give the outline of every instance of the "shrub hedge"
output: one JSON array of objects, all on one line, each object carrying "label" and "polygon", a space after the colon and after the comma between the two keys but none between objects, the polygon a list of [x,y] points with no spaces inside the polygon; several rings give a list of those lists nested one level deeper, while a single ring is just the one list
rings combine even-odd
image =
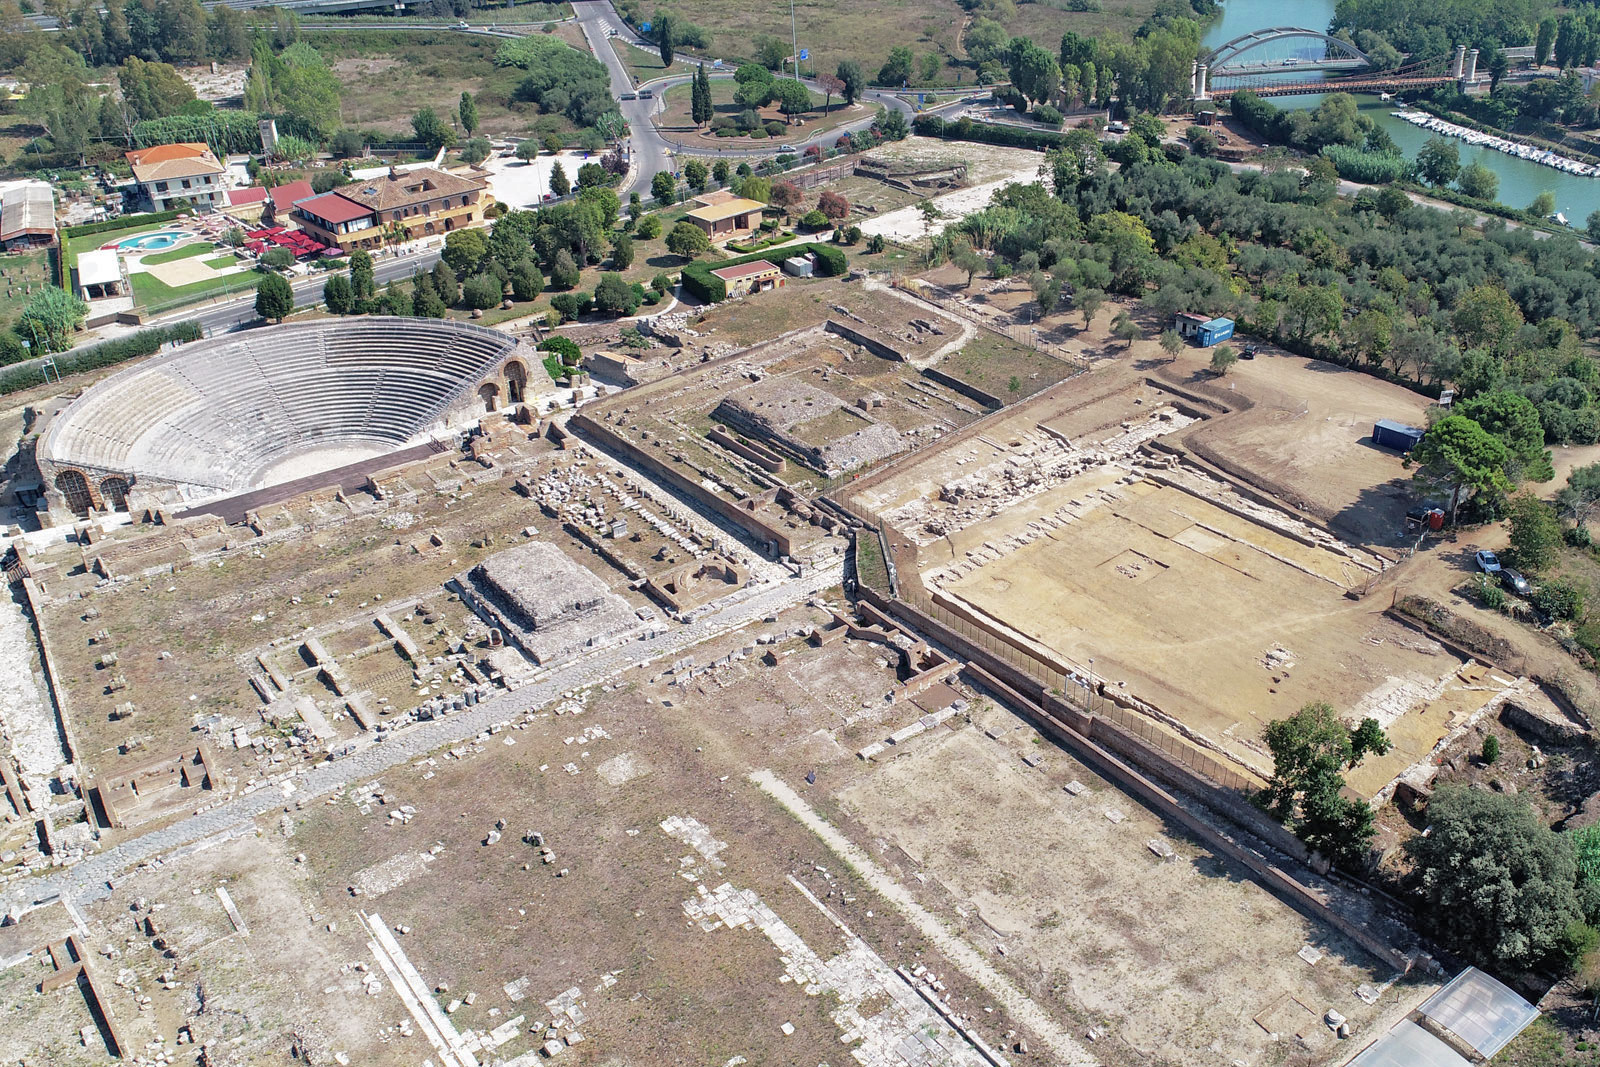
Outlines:
[{"label": "shrub hedge", "polygon": [[847,268],[847,258],[843,250],[824,244],[810,243],[785,247],[719,261],[695,261],[686,265],[681,272],[681,284],[686,290],[707,303],[719,302],[727,298],[726,286],[723,281],[711,273],[712,270],[760,260],[765,260],[781,267],[783,260],[808,253],[816,254],[816,271],[819,276],[841,276]]},{"label": "shrub hedge", "polygon": [[1062,144],[1065,135],[1053,131],[995,124],[977,123],[965,117],[949,123],[936,116],[922,115],[914,120],[913,127],[916,134],[950,140],[962,140],[1011,147],[1034,148],[1055,148]]},{"label": "shrub hedge", "polygon": [[62,238],[71,238],[124,229],[134,226],[170,221],[177,218],[180,212],[176,210],[165,211],[125,216],[94,223],[65,227],[60,231]]},{"label": "shrub hedge", "polygon": [[[154,354],[169,342],[192,342],[204,335],[200,323],[190,320],[166,326],[146,329],[130,336],[54,356],[55,369],[63,376],[104,368],[126,361]],[[16,365],[0,372],[0,396],[40,384],[44,379],[38,363]]]}]

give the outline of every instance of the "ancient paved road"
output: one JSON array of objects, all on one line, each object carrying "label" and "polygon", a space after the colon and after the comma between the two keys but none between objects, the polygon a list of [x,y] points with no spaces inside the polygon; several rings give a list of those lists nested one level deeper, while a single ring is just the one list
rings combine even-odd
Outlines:
[{"label": "ancient paved road", "polygon": [[315,798],[354,782],[371,779],[396,766],[472,738],[493,725],[559,699],[563,692],[597,684],[642,662],[674,658],[698,643],[773,615],[841,582],[842,560],[804,576],[754,590],[748,596],[686,625],[676,623],[653,638],[607,648],[560,666],[517,691],[502,694],[444,718],[410,727],[382,743],[368,742],[355,754],[337,761],[318,764],[293,778],[295,789],[287,799],[279,782],[174,824],[130,840],[67,869],[10,885],[0,897],[0,908],[26,907],[62,894],[72,900],[96,899],[107,892],[106,881],[141,862],[226,830],[280,807],[287,801]]}]

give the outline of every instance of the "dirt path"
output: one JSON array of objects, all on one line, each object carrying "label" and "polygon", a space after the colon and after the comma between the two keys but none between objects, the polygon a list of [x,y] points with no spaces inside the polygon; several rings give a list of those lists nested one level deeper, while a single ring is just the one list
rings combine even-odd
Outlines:
[{"label": "dirt path", "polygon": [[911,894],[862,850],[817,814],[805,800],[767,769],[751,772],[748,778],[821,839],[835,854],[855,870],[966,975],[993,996],[1014,1019],[1031,1029],[1050,1050],[1056,1064],[1098,1067],[1098,1062],[1078,1041],[1056,1025],[1049,1015],[1011,980],[988,963],[970,944],[950,932],[943,921],[920,905]]}]

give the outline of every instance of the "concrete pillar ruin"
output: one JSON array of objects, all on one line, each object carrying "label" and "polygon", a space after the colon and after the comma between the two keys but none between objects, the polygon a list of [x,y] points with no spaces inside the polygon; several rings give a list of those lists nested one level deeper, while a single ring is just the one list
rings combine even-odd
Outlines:
[{"label": "concrete pillar ruin", "polygon": [[1199,64],[1197,75],[1198,92],[1195,99],[1201,101],[1205,101],[1210,99],[1208,90],[1209,64]]}]

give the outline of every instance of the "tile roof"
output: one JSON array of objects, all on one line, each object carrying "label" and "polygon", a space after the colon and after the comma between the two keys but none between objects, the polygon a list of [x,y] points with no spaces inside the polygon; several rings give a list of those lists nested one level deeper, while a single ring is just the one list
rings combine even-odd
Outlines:
[{"label": "tile roof", "polygon": [[468,178],[429,168],[420,168],[413,171],[362,182],[354,182],[339,189],[338,195],[366,206],[368,210],[388,210],[420,204],[485,188],[486,182],[480,179]]},{"label": "tile roof", "polygon": [[778,273],[779,269],[776,265],[764,260],[759,260],[718,269],[710,271],[717,277],[725,281],[732,281],[769,272]]},{"label": "tile roof", "polygon": [[237,206],[246,204],[263,203],[267,200],[268,191],[264,188],[257,186],[246,187],[248,188],[229,190],[227,194],[227,198],[230,205]]},{"label": "tile roof", "polygon": [[308,180],[302,179],[296,181],[273,187],[270,191],[271,198],[277,210],[287,210],[297,201],[311,198],[315,195],[313,187]]},{"label": "tile roof", "polygon": [[296,205],[301,210],[307,214],[331,224],[350,222],[373,214],[373,208],[344,197],[336,192],[330,192]]},{"label": "tile roof", "polygon": [[719,189],[700,194],[692,198],[692,202],[705,207],[714,206],[734,200],[739,199],[737,195],[726,189]]},{"label": "tile roof", "polygon": [[142,182],[224,173],[224,167],[207,145],[200,143],[181,143],[136,150],[125,153],[136,178]]},{"label": "tile roof", "polygon": [[688,212],[688,216],[702,221],[713,223],[744,214],[760,211],[766,206],[759,201],[743,198],[735,198],[725,202],[696,209]]}]

